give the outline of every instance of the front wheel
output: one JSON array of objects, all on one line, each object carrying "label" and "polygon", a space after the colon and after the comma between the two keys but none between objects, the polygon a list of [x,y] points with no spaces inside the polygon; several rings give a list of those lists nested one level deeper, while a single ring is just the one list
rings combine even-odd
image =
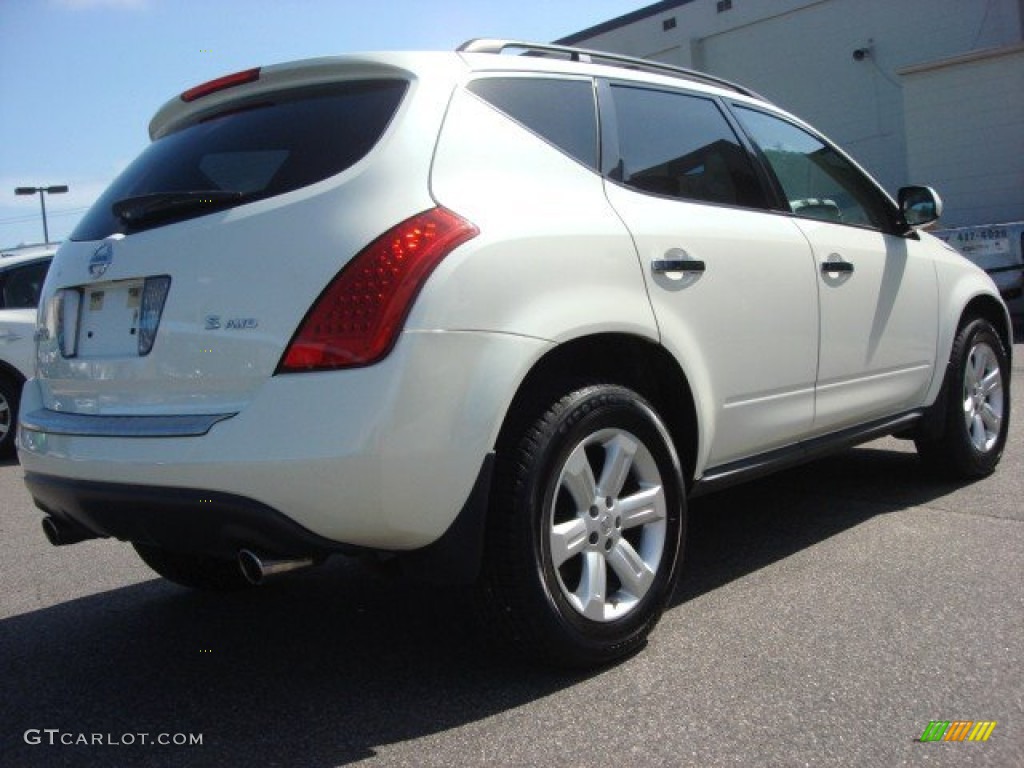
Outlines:
[{"label": "front wheel", "polygon": [[1010,413],[1009,369],[1008,358],[1001,339],[990,322],[984,319],[976,319],[961,327],[954,342],[944,385],[944,428],[939,438],[918,437],[915,442],[919,453],[925,462],[948,475],[964,479],[977,479],[992,473],[1000,460],[1006,440]]},{"label": "front wheel", "polygon": [[605,663],[639,650],[657,622],[676,584],[685,527],[685,500],[680,465],[667,430],[652,406],[636,393],[620,386],[603,384],[580,388],[558,399],[524,431],[515,447],[499,454],[488,536],[482,591],[484,613],[496,637],[532,657],[561,665],[588,666]]}]

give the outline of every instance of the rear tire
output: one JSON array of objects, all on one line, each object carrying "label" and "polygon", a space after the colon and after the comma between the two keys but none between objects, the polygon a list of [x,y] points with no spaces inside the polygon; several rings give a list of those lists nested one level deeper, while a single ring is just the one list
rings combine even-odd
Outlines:
[{"label": "rear tire", "polygon": [[925,463],[944,475],[967,480],[977,479],[991,474],[1001,459],[1007,435],[1010,412],[1009,361],[1001,339],[990,322],[984,319],[974,319],[960,329],[954,342],[944,384],[944,406],[945,410],[942,434],[939,438],[917,437],[914,444]]},{"label": "rear tire", "polygon": [[0,373],[0,459],[13,456],[15,452],[17,417],[20,400],[21,382],[6,374]]},{"label": "rear tire", "polygon": [[509,449],[499,451],[481,587],[482,614],[493,637],[519,654],[562,666],[585,667],[607,663],[638,651],[659,619],[677,581],[686,517],[681,470],[669,433],[652,407],[638,394],[621,386],[601,384],[580,388],[554,401],[546,412],[536,418]]},{"label": "rear tire", "polygon": [[141,559],[153,570],[162,577],[179,585],[193,589],[208,591],[234,591],[253,587],[241,572],[237,561],[200,554],[173,552],[154,545],[134,543],[132,545]]}]

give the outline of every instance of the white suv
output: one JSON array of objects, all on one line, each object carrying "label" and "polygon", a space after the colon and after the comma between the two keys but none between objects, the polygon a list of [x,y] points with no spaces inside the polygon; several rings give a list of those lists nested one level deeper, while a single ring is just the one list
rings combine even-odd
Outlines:
[{"label": "white suv", "polygon": [[160,575],[195,588],[233,588],[340,553],[379,552],[427,579],[478,581],[482,605],[498,635],[529,654],[562,664],[604,663],[641,647],[677,582],[688,498],[881,435],[913,437],[927,460],[963,478],[989,474],[1001,458],[1009,416],[1011,324],[992,280],[946,245],[916,228],[938,218],[941,203],[928,187],[903,188],[897,204],[850,159],[813,129],[743,88],[699,73],[607,54],[503,41],[472,41],[453,53],[349,55],[248,70],[196,87],[165,105],[149,125],[153,142],[96,203],[57,254],[40,311],[38,375],[24,390],[19,446],[27,482],[55,545],[103,535],[129,541]]}]

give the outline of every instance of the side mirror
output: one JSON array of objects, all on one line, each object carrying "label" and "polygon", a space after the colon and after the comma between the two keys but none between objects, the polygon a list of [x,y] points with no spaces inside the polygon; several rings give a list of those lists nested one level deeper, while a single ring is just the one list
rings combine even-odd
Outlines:
[{"label": "side mirror", "polygon": [[901,188],[898,193],[898,201],[901,212],[908,226],[912,228],[918,228],[936,221],[941,217],[943,205],[941,198],[932,188],[925,186],[910,186]]}]

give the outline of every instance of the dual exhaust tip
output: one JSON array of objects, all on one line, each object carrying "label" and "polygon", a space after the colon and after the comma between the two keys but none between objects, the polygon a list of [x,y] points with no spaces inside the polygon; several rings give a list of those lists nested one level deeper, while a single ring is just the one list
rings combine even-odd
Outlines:
[{"label": "dual exhaust tip", "polygon": [[[273,559],[247,549],[243,549],[238,552],[237,561],[242,574],[248,582],[254,585],[261,585],[270,577],[316,565],[316,560],[312,557]],[[84,527],[60,518],[48,516],[42,520],[43,533],[52,546],[64,546],[99,537],[98,535]]]}]

